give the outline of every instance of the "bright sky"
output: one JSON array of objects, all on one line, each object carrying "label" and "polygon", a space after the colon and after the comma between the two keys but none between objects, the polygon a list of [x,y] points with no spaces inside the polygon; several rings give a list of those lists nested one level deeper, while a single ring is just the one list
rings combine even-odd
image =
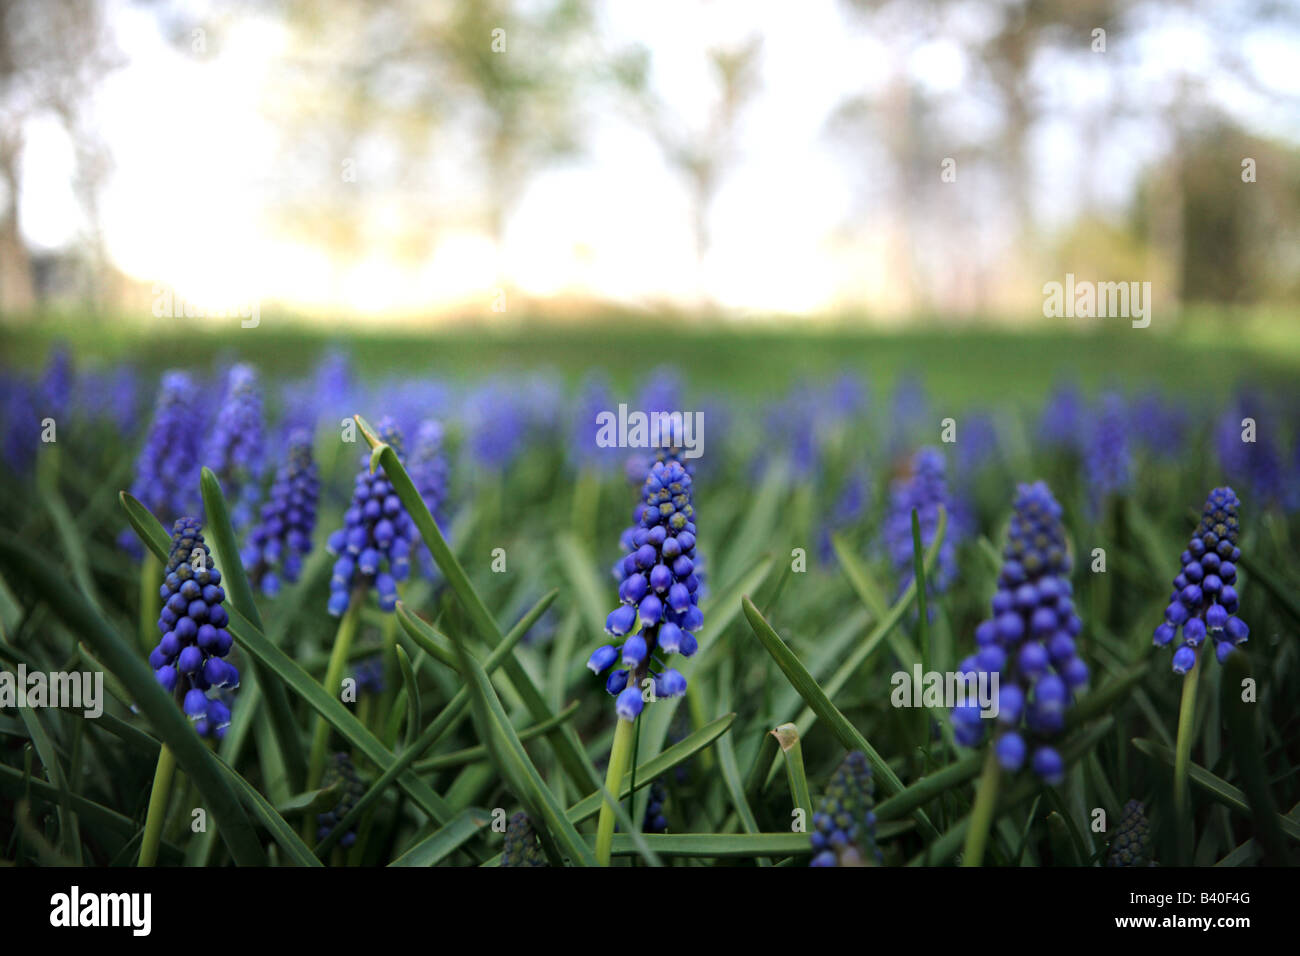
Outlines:
[{"label": "bright sky", "polygon": [[[431,258],[407,265],[376,255],[336,266],[321,249],[266,229],[265,205],[293,171],[280,167],[281,133],[262,112],[286,38],[269,21],[246,20],[198,56],[165,41],[151,12],[121,0],[109,0],[116,39],[128,62],[102,89],[95,109],[116,164],[102,203],[109,256],[131,277],[168,284],[187,299],[212,305],[278,301],[309,312],[406,313],[457,301],[490,301],[501,270],[526,293],[592,295],[630,303],[689,299],[697,287],[687,192],[644,133],[618,115],[591,116],[582,158],[536,175],[512,212],[500,263],[492,243],[469,223],[443,229]],[[714,244],[702,279],[710,299],[739,312],[817,312],[854,297],[885,298],[892,276],[862,199],[864,173],[827,132],[828,118],[847,95],[881,86],[896,65],[919,77],[936,97],[960,89],[970,74],[957,45],[937,36],[906,50],[885,48],[846,13],[843,3],[736,2],[674,5],[674,17],[660,4],[609,3],[601,9],[601,34],[612,49],[640,41],[652,49],[657,90],[689,128],[703,124],[709,86],[705,50],[761,31],[763,88],[740,127],[740,161],[726,178],[710,216]],[[56,249],[70,244],[83,223],[69,186],[73,172],[70,145],[55,123],[43,120],[29,129],[22,214],[27,239],[37,248]],[[1038,212],[1049,223],[1069,220],[1080,172],[1074,128],[1048,122],[1037,138]],[[1103,201],[1120,202],[1144,165],[1158,157],[1161,144],[1134,131],[1118,143],[1110,129],[1100,157],[1112,172]],[[1267,83],[1300,93],[1294,44],[1261,33],[1246,48]],[[1053,65],[1049,86],[1058,101],[1077,105],[1101,89],[1105,77],[1087,64]],[[1182,23],[1163,24],[1158,33],[1190,65],[1204,55],[1203,40]],[[976,128],[997,118],[977,113],[953,117],[954,128]],[[1151,49],[1151,71],[1166,69],[1168,45]],[[1231,84],[1220,84],[1220,100],[1250,105]],[[1291,123],[1283,132],[1295,137],[1294,119],[1260,116],[1259,125]],[[982,24],[958,11],[955,27],[978,32]]]}]

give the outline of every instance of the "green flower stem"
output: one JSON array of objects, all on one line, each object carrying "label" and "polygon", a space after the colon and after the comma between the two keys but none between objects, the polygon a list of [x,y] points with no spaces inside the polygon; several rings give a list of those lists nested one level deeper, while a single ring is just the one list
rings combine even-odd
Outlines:
[{"label": "green flower stem", "polygon": [[1188,773],[1194,725],[1197,693],[1201,668],[1199,664],[1200,649],[1196,648],[1196,663],[1184,677],[1176,740],[1174,774],[1174,796],[1176,817],[1181,821],[1187,812],[1188,788]]},{"label": "green flower stem", "polygon": [[160,747],[147,814],[138,863],[139,867],[153,867],[156,862],[171,793],[171,789],[176,763],[175,758],[170,748],[164,744]]},{"label": "green flower stem", "polygon": [[[619,718],[611,748],[605,784],[605,788],[611,796],[618,793],[624,776],[628,769],[635,737],[636,723]],[[614,807],[605,799],[600,810],[595,848],[595,854],[598,865],[609,866],[615,821]]]},{"label": "green flower stem", "polygon": [[158,641],[156,625],[161,610],[160,601],[159,584],[163,579],[161,562],[152,552],[147,549],[141,565],[140,586],[140,612],[139,637],[142,648],[150,652]]},{"label": "green flower stem", "polygon": [[967,831],[962,865],[970,867],[981,866],[988,835],[996,807],[1000,773],[1000,768],[993,749],[990,745],[986,758],[983,773],[977,788],[976,797]]},{"label": "green flower stem", "polygon": [[[347,610],[340,621],[329,660],[323,686],[328,694],[337,695],[360,617],[364,591],[359,588],[352,596]],[[322,717],[318,717],[314,732],[309,762],[306,790],[317,789],[323,776],[330,726]]]}]

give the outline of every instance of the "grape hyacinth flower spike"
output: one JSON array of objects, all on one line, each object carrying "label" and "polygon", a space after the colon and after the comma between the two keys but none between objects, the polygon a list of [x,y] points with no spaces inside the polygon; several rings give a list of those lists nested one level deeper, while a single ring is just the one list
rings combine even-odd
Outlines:
[{"label": "grape hyacinth flower spike", "polygon": [[1219,487],[1211,492],[1205,504],[1200,524],[1180,558],[1182,566],[1174,581],[1170,604],[1166,609],[1164,622],[1155,628],[1152,642],[1159,647],[1174,645],[1181,631],[1182,639],[1173,655],[1172,668],[1176,674],[1185,675],[1195,667],[1200,648],[1207,635],[1214,639],[1217,659],[1222,663],[1235,647],[1248,641],[1249,627],[1237,615],[1239,599],[1236,589],[1236,566],[1241,554],[1237,541],[1239,535],[1238,498],[1230,487]]},{"label": "grape hyacinth flower spike", "polygon": [[[198,399],[198,385],[189,373],[182,371],[167,371],[162,377],[153,418],[144,444],[138,456],[131,492],[145,507],[165,522],[196,510],[199,504],[199,446],[204,424]],[[120,536],[119,545],[137,557],[143,554],[137,536],[128,529]]]},{"label": "grape hyacinth flower spike", "polygon": [[261,389],[257,373],[252,366],[243,363],[232,366],[227,375],[225,391],[215,425],[203,450],[202,460],[214,473],[231,501],[231,522],[236,532],[242,532],[251,522],[261,482],[265,460],[265,443]]},{"label": "grape hyacinth flower spike", "polygon": [[684,676],[661,663],[675,652],[690,658],[698,647],[694,634],[704,621],[698,606],[699,577],[695,574],[695,531],[692,480],[684,465],[671,454],[654,463],[644,479],[642,501],[634,511],[634,525],[624,533],[622,542],[627,554],[616,567],[621,605],[607,616],[606,631],[618,641],[596,649],[587,664],[598,675],[614,667],[606,682],[606,690],[616,697],[616,710],[621,720],[632,721],[642,712],[644,681],[652,681],[653,697],[677,697],[687,690]]},{"label": "grape hyacinth flower spike", "polygon": [[148,658],[163,688],[174,693],[200,736],[223,738],[231,719],[230,709],[222,700],[208,696],[208,691],[239,686],[239,671],[225,660],[234,642],[226,627],[228,617],[223,605],[225,594],[197,518],[181,518],[175,523],[161,596],[164,603],[157,624],[163,636]]},{"label": "grape hyacinth flower spike", "polygon": [[501,862],[501,867],[547,867],[549,864],[532,823],[524,812],[516,812],[508,821]]},{"label": "grape hyacinth flower spike", "polygon": [[[977,652],[958,666],[960,673],[998,677],[997,717],[993,749],[1002,770],[1016,772],[1028,760],[1036,774],[1049,784],[1060,783],[1064,773],[1063,760],[1051,742],[1064,728],[1065,716],[1074,696],[1089,681],[1088,667],[1077,654],[1075,640],[1082,626],[1072,601],[1071,568],[1061,516],[1062,510],[1044,482],[1019,485],[991,616],[975,629]],[[978,746],[987,728],[978,704],[969,700],[953,709],[954,738],[964,746]]]},{"label": "grape hyacinth flower spike", "polygon": [[[674,450],[667,450],[650,466],[642,487],[642,500],[634,510],[634,523],[621,537],[626,556],[615,569],[621,605],[608,615],[605,629],[616,641],[596,649],[587,664],[598,675],[610,670],[605,689],[616,698],[617,725],[607,770],[606,787],[612,794],[619,789],[632,753],[635,723],[643,709],[646,692],[651,700],[681,696],[686,690],[686,677],[664,663],[674,652],[690,658],[698,648],[695,635],[704,621],[698,605],[700,581],[696,572],[696,529],[691,475]],[[609,865],[615,814],[608,800],[601,805],[594,856],[601,865]]]},{"label": "grape hyacinth flower spike", "polygon": [[289,437],[288,458],[277,472],[266,503],[261,508],[260,521],[251,531],[243,553],[243,561],[250,582],[269,597],[278,594],[282,581],[296,582],[300,575],[303,557],[310,551],[313,531],[315,527],[320,484],[316,464],[313,458],[310,433],[298,429]]},{"label": "grape hyacinth flower spike", "polygon": [[1151,861],[1150,828],[1145,812],[1144,806],[1140,801],[1132,799],[1125,804],[1115,837],[1110,846],[1107,863],[1108,867],[1145,867],[1153,865]]},{"label": "grape hyacinth flower spike", "polygon": [[873,809],[873,785],[870,767],[862,751],[853,751],[844,759],[835,772],[827,790],[813,815],[810,835],[814,856],[809,865],[815,867],[857,867],[879,865],[883,860],[876,843],[876,819]]},{"label": "grape hyacinth flower spike", "polygon": [[[317,839],[323,841],[329,836],[339,822],[343,820],[358,802],[365,791],[365,787],[358,775],[352,760],[346,752],[335,752],[322,780],[322,788],[328,788],[337,783],[342,782],[340,801],[331,809],[317,815]],[[350,849],[356,842],[356,830],[349,830],[338,839],[337,846],[344,850]]]},{"label": "grape hyacinth flower spike", "polygon": [[[394,611],[398,597],[396,584],[409,576],[411,551],[416,535],[416,527],[379,466],[372,475],[369,454],[362,456],[362,468],[356,478],[351,503],[344,516],[344,526],[329,537],[328,550],[337,557],[330,583],[329,613],[338,617],[349,609],[357,589],[374,587],[380,607],[385,613]],[[379,421],[377,431],[382,441],[390,446],[400,459],[404,459],[402,438],[391,418]]]}]

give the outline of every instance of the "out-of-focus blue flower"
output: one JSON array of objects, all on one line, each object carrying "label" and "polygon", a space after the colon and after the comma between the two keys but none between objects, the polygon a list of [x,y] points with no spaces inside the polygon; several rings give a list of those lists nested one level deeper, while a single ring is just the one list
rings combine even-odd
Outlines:
[{"label": "out-of-focus blue flower", "polygon": [[1150,829],[1143,804],[1139,801],[1131,799],[1124,806],[1121,819],[1110,846],[1107,865],[1111,867],[1146,867],[1151,865]]},{"label": "out-of-focus blue flower", "polygon": [[1131,422],[1133,434],[1139,444],[1157,458],[1176,460],[1182,455],[1191,421],[1186,409],[1171,401],[1166,401],[1158,392],[1148,391],[1136,399],[1132,406]]},{"label": "out-of-focus blue flower", "polygon": [[41,417],[52,417],[62,426],[72,403],[74,382],[74,375],[70,352],[66,344],[59,344],[51,353],[42,375],[40,385]]},{"label": "out-of-focus blue flower", "polygon": [[501,471],[509,467],[524,449],[529,419],[529,411],[521,400],[519,392],[508,383],[490,380],[475,388],[469,397],[465,411],[467,447],[474,462],[481,467],[490,471]]},{"label": "out-of-focus blue flower", "polygon": [[568,446],[571,450],[576,464],[581,468],[603,471],[615,469],[623,456],[623,450],[616,447],[607,448],[598,446],[597,437],[601,429],[596,420],[601,413],[608,412],[617,415],[617,406],[607,380],[603,375],[593,372],[587,375],[579,387],[572,418],[572,430]]},{"label": "out-of-focus blue flower", "polygon": [[[163,374],[153,419],[144,445],[137,460],[135,480],[131,492],[162,522],[174,521],[180,515],[199,510],[199,447],[207,424],[200,412],[199,386],[188,372],[170,371]],[[136,536],[128,530],[120,541],[135,554],[139,546]]]},{"label": "out-of-focus blue flower", "polygon": [[909,447],[914,447],[917,441],[929,436],[939,424],[932,417],[929,398],[923,380],[913,373],[906,373],[896,383],[891,399],[888,448],[891,459],[898,459]]},{"label": "out-of-focus blue flower", "polygon": [[[696,633],[704,623],[698,604],[700,583],[696,572],[696,530],[691,477],[684,465],[670,452],[663,452],[648,471],[642,490],[642,501],[634,510],[634,525],[625,531],[620,541],[627,555],[615,567],[621,605],[607,617],[606,630],[616,641],[595,650],[587,664],[597,675],[609,669],[621,656],[623,668],[614,672],[606,682],[606,690],[616,697],[616,711],[621,719],[634,720],[642,710],[643,681],[651,679],[655,696],[675,697],[686,692],[686,678],[663,663],[674,652],[689,658],[697,649]],[[610,654],[610,650],[621,644],[621,654]]]},{"label": "out-of-focus blue flower", "polygon": [[876,819],[873,808],[874,789],[870,766],[861,750],[849,753],[834,773],[827,790],[813,815],[810,837],[814,854],[809,866],[818,867],[872,866],[882,863],[882,856],[876,842]]},{"label": "out-of-focus blue flower", "polygon": [[[890,494],[890,504],[884,527],[884,536],[889,555],[899,580],[898,593],[902,593],[913,580],[913,546],[911,516],[913,509],[917,511],[923,549],[929,547],[937,531],[940,506],[946,508],[951,516],[953,504],[947,490],[945,461],[941,452],[932,446],[919,450],[913,457],[909,474],[892,482]],[[927,579],[927,594],[936,595],[946,590],[956,573],[955,529],[950,519],[935,567]]]},{"label": "out-of-focus blue flower", "polygon": [[[355,590],[375,588],[381,610],[392,613],[397,601],[397,582],[406,580],[410,569],[410,555],[416,536],[414,524],[389,483],[381,466],[371,475],[369,454],[362,454],[360,471],[356,477],[351,503],[344,516],[344,526],[329,536],[328,550],[337,556],[330,583],[329,613],[337,617],[349,609]],[[392,420],[386,417],[377,426],[378,436],[405,462],[404,447],[401,435]]]},{"label": "out-of-focus blue flower", "polygon": [[161,685],[176,696],[200,736],[224,737],[231,718],[229,706],[219,698],[206,696],[209,690],[232,689],[239,685],[239,671],[225,660],[234,642],[226,627],[229,619],[223,605],[225,594],[197,518],[181,518],[175,522],[164,581],[160,593],[163,604],[157,624],[163,637],[148,658]]},{"label": "out-of-focus blue flower", "polygon": [[231,523],[237,533],[243,531],[252,520],[258,499],[265,462],[265,437],[261,390],[256,371],[249,365],[240,363],[232,366],[226,374],[224,392],[215,425],[204,447],[201,461],[216,475],[231,506],[230,511]]},{"label": "out-of-focus blue flower", "polygon": [[997,456],[999,449],[997,428],[992,415],[986,412],[974,412],[961,418],[956,444],[956,455],[957,477],[964,482],[968,481]]},{"label": "out-of-focus blue flower", "polygon": [[1126,493],[1131,487],[1133,479],[1132,451],[1130,446],[1127,410],[1122,396],[1116,393],[1108,393],[1102,397],[1094,420],[1089,431],[1085,462],[1091,506],[1095,515],[1108,497]]},{"label": "out-of-focus blue flower", "polygon": [[1038,425],[1038,437],[1042,443],[1049,446],[1078,452],[1082,450],[1084,439],[1084,400],[1077,386],[1070,383],[1063,383],[1055,387],[1046,403]]},{"label": "out-of-focus blue flower", "polygon": [[1180,557],[1182,568],[1174,580],[1170,603],[1165,612],[1165,620],[1154,630],[1153,641],[1159,647],[1174,646],[1173,671],[1183,675],[1194,668],[1200,647],[1207,635],[1214,639],[1217,660],[1222,662],[1234,648],[1248,640],[1249,628],[1237,615],[1239,599],[1236,589],[1236,565],[1240,557],[1237,541],[1239,529],[1237,496],[1230,487],[1220,487],[1211,492],[1204,507],[1202,519],[1187,548]]},{"label": "out-of-focus blue flower", "polygon": [[[1215,431],[1215,442],[1222,470],[1229,480],[1245,485],[1262,507],[1283,502],[1285,495],[1283,472],[1274,416],[1270,414],[1263,399],[1244,396],[1219,418]],[[1242,424],[1247,418],[1254,421],[1253,428]]]},{"label": "out-of-focus blue flower", "polygon": [[[443,449],[443,430],[440,423],[430,418],[419,423],[411,454],[405,463],[409,476],[435,521],[446,537],[447,531],[448,466]],[[428,549],[420,539],[414,543],[419,551],[421,568],[426,578],[434,581],[438,576],[437,568]]]},{"label": "out-of-focus blue flower", "polygon": [[37,387],[29,381],[16,378],[5,382],[5,388],[3,408],[4,438],[3,452],[6,465],[18,475],[27,476],[31,474],[41,439],[43,415],[39,411],[40,401]]},{"label": "out-of-focus blue flower", "polygon": [[383,663],[382,659],[378,654],[360,661],[355,666],[353,676],[355,683],[358,699],[364,694],[378,695],[383,693],[386,688]]},{"label": "out-of-focus blue flower", "polygon": [[277,471],[266,502],[262,505],[259,522],[251,529],[242,557],[250,582],[269,597],[278,594],[282,580],[295,583],[300,575],[303,557],[310,551],[316,519],[320,485],[316,464],[313,458],[311,434],[300,430],[289,439],[287,460]]},{"label": "out-of-focus blue flower", "polygon": [[[1060,508],[1045,483],[1019,484],[991,615],[975,630],[977,652],[960,663],[957,672],[989,680],[996,674],[998,695],[994,751],[1004,770],[1019,771],[1028,756],[1035,773],[1053,786],[1064,777],[1064,763],[1051,742],[1064,728],[1065,716],[1076,694],[1089,680],[1088,668],[1077,654],[1075,640],[1082,626],[1072,601],[1071,568]],[[992,717],[982,717],[978,703],[969,700],[953,709],[951,716],[956,741],[972,748],[983,740]]]},{"label": "out-of-focus blue flower", "polygon": [[831,538],[834,533],[858,522],[864,514],[867,496],[867,481],[864,468],[859,467],[850,472],[832,508],[823,521],[819,533],[819,551],[822,562],[829,564],[835,559]]},{"label": "out-of-focus blue flower", "polygon": [[[349,755],[342,752],[336,752],[324,772],[321,785],[324,790],[342,781],[341,795],[338,804],[330,810],[317,815],[317,840],[324,840],[353,808],[365,792],[365,788]],[[356,840],[356,831],[350,830],[339,839],[337,846],[345,850],[351,848]]]},{"label": "out-of-focus blue flower", "polygon": [[650,784],[650,792],[643,820],[642,832],[658,834],[666,833],[668,828],[667,818],[664,813],[664,807],[667,797],[666,789],[658,779]]},{"label": "out-of-focus blue flower", "polygon": [[134,433],[138,427],[139,405],[139,377],[135,368],[128,365],[119,365],[110,372],[85,371],[78,376],[75,405],[78,409],[78,417],[93,421],[107,421],[120,435],[128,436]]}]

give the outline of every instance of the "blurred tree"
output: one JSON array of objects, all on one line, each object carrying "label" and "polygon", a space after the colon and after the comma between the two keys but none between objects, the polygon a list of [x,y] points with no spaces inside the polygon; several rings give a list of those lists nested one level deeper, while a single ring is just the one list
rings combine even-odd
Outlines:
[{"label": "blurred tree", "polygon": [[[279,225],[328,249],[339,259],[354,258],[373,242],[385,242],[394,258],[418,261],[427,257],[441,227],[466,206],[465,183],[472,183],[479,200],[475,225],[487,234],[501,254],[509,213],[537,169],[580,148],[578,94],[587,70],[589,11],[585,0],[536,3],[519,0],[465,0],[437,5],[415,0],[322,7],[308,0],[286,0],[266,7],[282,16],[291,36],[285,74],[268,109],[281,125],[297,181],[276,192]],[[442,187],[440,169],[455,186]]]},{"label": "blurred tree", "polygon": [[726,172],[737,158],[737,132],[742,113],[761,88],[761,36],[755,34],[733,46],[712,48],[706,52],[715,91],[704,127],[700,129],[689,128],[679,115],[672,112],[654,89],[651,78],[652,58],[649,50],[641,46],[624,52],[613,69],[616,82],[635,112],[636,118],[657,144],[670,168],[684,179],[689,191],[696,265],[697,295],[703,305],[704,295],[703,267],[710,245],[709,212]]},{"label": "blurred tree", "polygon": [[10,312],[28,310],[37,302],[31,260],[22,232],[20,217],[23,150],[28,123],[43,116],[52,117],[61,125],[73,147],[75,176],[72,186],[87,222],[83,240],[92,304],[101,304],[108,271],[101,233],[98,198],[110,168],[109,154],[91,118],[92,96],[107,74],[121,64],[120,57],[105,25],[103,5],[91,0],[0,0],[0,311]]},{"label": "blurred tree", "polygon": [[1152,168],[1139,185],[1134,220],[1137,233],[1151,242],[1154,230],[1167,213],[1161,206],[1173,196],[1179,204],[1176,215],[1181,224],[1178,247],[1170,251],[1181,279],[1181,299],[1226,304],[1242,304],[1294,300],[1300,290],[1300,149],[1252,135],[1224,116],[1206,121],[1176,145],[1177,156]]}]

